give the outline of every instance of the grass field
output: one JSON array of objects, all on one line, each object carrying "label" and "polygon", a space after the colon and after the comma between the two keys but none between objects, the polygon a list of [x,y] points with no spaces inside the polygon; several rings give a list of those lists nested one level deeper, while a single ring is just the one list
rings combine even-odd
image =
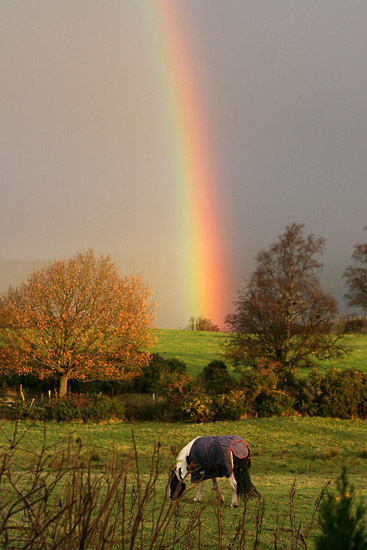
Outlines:
[{"label": "grass field", "polygon": [[[274,548],[273,534],[275,525],[279,526],[278,548],[291,548],[287,544],[291,518],[304,529],[314,513],[314,504],[324,485],[331,480],[333,485],[344,464],[348,470],[350,480],[355,487],[359,496],[367,497],[367,452],[366,423],[361,421],[293,417],[295,418],[253,418],[236,422],[221,422],[204,425],[168,424],[146,422],[134,424],[81,425],[51,424],[47,426],[47,446],[59,444],[71,435],[94,449],[92,466],[94,475],[98,475],[113,446],[121,456],[126,456],[132,445],[132,431],[136,442],[142,479],[147,479],[151,465],[153,446],[160,441],[160,456],[165,465],[157,483],[157,501],[161,500],[167,483],[169,467],[179,449],[195,436],[231,433],[242,435],[250,446],[252,458],[251,476],[265,503],[261,549]],[[20,423],[19,431],[28,430],[19,444],[21,459],[17,466],[21,470],[26,470],[31,459],[43,445],[44,425]],[[211,493],[211,485],[209,481],[204,487],[204,503],[210,503],[203,511],[202,548],[209,550],[216,546],[217,528]],[[220,548],[230,548],[229,541],[242,514],[243,506],[236,510],[230,509],[230,487],[223,479],[221,483],[226,502],[221,510],[223,541],[228,541]],[[189,490],[183,500],[182,522],[188,521],[196,506],[192,501],[193,493]],[[0,446],[5,449],[15,427],[9,422],[3,422],[0,437]],[[256,502],[251,500],[248,506],[249,531],[255,514]],[[290,493],[295,482],[294,511],[290,510]],[[131,484],[135,480],[132,472]]]},{"label": "grass field", "polygon": [[210,361],[220,358],[222,344],[224,335],[222,333],[197,331],[156,329],[155,332],[156,341],[150,351],[161,354],[164,358],[176,357],[185,362],[190,375],[195,376],[199,374]]},{"label": "grass field", "polygon": [[[315,502],[328,481],[333,488],[343,466],[347,467],[349,478],[359,497],[367,498],[367,429],[365,421],[301,417],[279,418],[250,418],[235,422],[219,422],[207,424],[168,424],[153,422],[102,424],[48,424],[46,428],[47,453],[51,453],[53,445],[66,445],[69,437],[92,449],[92,476],[99,478],[113,448],[123,460],[132,448],[135,438],[141,479],[144,483],[149,481],[154,445],[160,444],[159,456],[162,469],[155,488],[154,505],[144,518],[144,529],[149,539],[150,514],[154,515],[162,502],[167,484],[169,468],[178,452],[185,444],[196,436],[234,433],[243,436],[250,446],[252,459],[251,477],[262,497],[265,506],[260,544],[255,548],[262,550],[277,548],[287,550],[299,548],[292,538],[297,528],[302,534],[315,516]],[[177,357],[186,363],[189,374],[196,376],[212,360],[220,357],[224,334],[178,330],[156,330],[157,340],[152,350],[166,357]],[[221,483],[226,502],[219,512],[212,495],[210,481],[204,487],[204,504],[200,509],[203,521],[200,533],[202,550],[236,548],[231,543],[243,513],[243,505],[237,510],[230,509],[230,486],[224,479]],[[20,422],[17,427],[22,436],[16,448],[18,458],[12,465],[17,476],[28,475],[30,465],[44,445],[45,424]],[[318,367],[322,372],[333,365],[343,369],[353,367],[366,372],[367,336],[349,335],[347,339],[352,353],[337,361],[320,363]],[[178,529],[190,522],[199,505],[193,503],[193,491],[187,490],[173,528]],[[246,515],[248,542],[243,548],[252,550],[260,503],[251,499]],[[15,424],[4,420],[0,426],[0,458],[8,451]],[[134,505],[134,488],[137,482],[137,470],[133,464],[129,479],[127,499],[132,513]],[[198,545],[186,540],[179,545],[171,544],[170,548],[195,549]],[[317,528],[315,524],[307,543],[307,548],[313,548],[312,540]],[[0,491],[7,490],[5,482]]]},{"label": "grass field", "polygon": [[[198,375],[209,362],[215,359],[221,358],[221,348],[226,334],[221,333],[182,330],[173,330],[155,329],[156,342],[151,349],[152,352],[159,353],[164,357],[176,357],[185,362],[189,373],[192,377]],[[354,334],[346,336],[346,342],[351,350],[350,353],[337,360],[319,362],[317,365],[318,370],[323,373],[329,368],[333,366],[343,369],[351,367],[367,372],[367,335],[361,335]],[[299,374],[304,375],[308,373],[309,369],[299,369]]]}]

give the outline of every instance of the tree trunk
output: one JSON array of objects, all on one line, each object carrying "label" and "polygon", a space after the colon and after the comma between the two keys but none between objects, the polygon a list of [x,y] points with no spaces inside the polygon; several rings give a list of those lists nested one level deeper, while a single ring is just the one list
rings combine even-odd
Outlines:
[{"label": "tree trunk", "polygon": [[59,397],[61,398],[66,396],[67,392],[67,388],[68,376],[67,374],[63,374],[60,378],[59,385]]}]

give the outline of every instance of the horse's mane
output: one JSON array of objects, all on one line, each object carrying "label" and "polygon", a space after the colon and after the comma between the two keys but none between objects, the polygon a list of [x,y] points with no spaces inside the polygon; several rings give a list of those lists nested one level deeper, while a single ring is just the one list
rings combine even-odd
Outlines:
[{"label": "horse's mane", "polygon": [[233,461],[233,473],[237,483],[237,494],[244,499],[246,499],[253,494],[255,488],[251,481],[251,479],[248,470],[248,459],[241,459],[237,457],[232,453]]}]

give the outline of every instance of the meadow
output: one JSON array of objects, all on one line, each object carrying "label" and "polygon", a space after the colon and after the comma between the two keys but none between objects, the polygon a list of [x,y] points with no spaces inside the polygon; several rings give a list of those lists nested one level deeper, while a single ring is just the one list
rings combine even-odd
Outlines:
[{"label": "meadow", "polygon": [[[55,533],[41,544],[44,550],[55,547],[48,543],[58,530],[66,535],[62,513],[66,511],[69,523],[77,518],[86,502],[91,502],[91,518],[96,514],[95,534],[89,533],[90,548],[164,548],[156,541],[151,545],[152,535],[162,517],[167,517],[167,523],[157,529],[170,548],[209,550],[213,548],[255,550],[314,548],[314,538],[318,531],[318,503],[327,486],[334,490],[343,467],[347,467],[348,477],[358,496],[367,502],[367,430],[365,421],[296,416],[290,417],[248,418],[243,420],[197,424],[150,422],[83,424],[3,421],[0,426],[0,523],[11,507],[9,498],[13,491],[18,503],[14,529],[23,528],[25,518],[27,529],[36,528],[51,502],[55,519]],[[224,506],[219,506],[208,481],[204,486],[203,504],[193,503],[194,491],[190,485],[178,506],[170,508],[167,493],[169,471],[180,449],[195,436],[231,433],[244,437],[250,447],[252,460],[251,477],[261,495],[261,500],[251,499],[236,510],[230,509],[231,493],[227,480],[220,481],[225,500]],[[166,358],[176,357],[184,361],[191,376],[197,376],[209,362],[220,357],[224,334],[179,330],[155,330],[156,341],[152,350]],[[346,338],[352,352],[337,361],[320,363],[317,367],[323,373],[332,365],[343,369],[353,367],[366,372],[367,337],[349,334]],[[109,467],[115,476],[120,465],[128,465],[119,481],[109,515],[99,503],[105,491],[114,486],[116,478],[104,477]],[[26,494],[27,503],[30,494],[40,490],[45,493],[35,506],[37,510],[32,520],[28,506],[22,508],[22,490],[29,484],[32,492]],[[71,478],[64,478],[59,469],[64,467],[64,459],[60,459],[60,448],[70,448],[74,445],[78,450],[78,456],[72,454]],[[63,494],[69,487],[67,479],[71,479],[71,492],[81,495],[76,511],[68,504],[62,509]],[[114,545],[105,544],[102,532],[109,525],[116,533]],[[55,476],[64,484],[56,496],[46,489],[46,480],[53,486]],[[134,525],[138,525],[135,542],[124,538],[129,530],[130,536]],[[84,545],[71,546],[65,537],[65,544],[56,547],[72,550]],[[32,471],[39,466],[37,481],[31,480]],[[11,475],[3,466],[10,456]],[[146,498],[146,506],[141,508],[139,502]],[[299,375],[308,375],[305,368]],[[97,498],[92,495],[97,486]],[[13,441],[15,428],[18,436]],[[84,474],[77,474],[79,467]],[[79,483],[86,483],[84,490]]]},{"label": "meadow", "polygon": [[[303,548],[302,537],[312,549],[312,539],[317,531],[317,515],[315,504],[326,485],[330,482],[334,486],[343,466],[347,467],[349,478],[360,497],[367,497],[367,447],[365,422],[318,418],[251,418],[235,422],[220,422],[203,425],[171,424],[144,422],[133,424],[122,423],[98,425],[49,424],[46,428],[47,454],[53,446],[66,445],[69,438],[92,450],[89,476],[99,477],[113,450],[122,461],[126,460],[135,440],[137,461],[143,487],[150,482],[152,469],[158,473],[154,487],[154,504],[144,512],[144,528],[141,535],[146,543],[149,539],[149,527],[161,506],[168,506],[163,501],[167,485],[169,469],[181,447],[194,437],[207,434],[232,433],[242,435],[250,446],[252,459],[251,476],[262,497],[260,503],[254,498],[248,502],[245,521],[247,542],[239,547],[239,541],[235,544],[236,531],[243,515],[243,504],[236,510],[230,509],[230,488],[225,479],[220,482],[226,502],[219,508],[212,494],[210,481],[204,485],[204,500],[201,506],[193,502],[193,490],[187,490],[167,532],[171,548],[219,548]],[[17,446],[18,459],[12,462],[19,480],[29,469],[29,465],[45,445],[45,426],[41,423],[30,424],[22,422],[18,424],[19,442]],[[180,544],[175,545],[172,539],[200,512],[200,542],[183,538]],[[133,516],[136,503],[137,469],[133,463],[126,486],[126,514]],[[2,422],[0,436],[0,447],[4,452],[8,448],[14,429],[14,423]],[[260,515],[262,520],[261,530],[257,529]],[[158,449],[158,454],[154,455],[154,448]],[[296,532],[302,536],[296,540]]]},{"label": "meadow", "polygon": [[[156,340],[150,351],[153,353],[159,353],[165,358],[176,357],[181,360],[186,364],[188,372],[191,376],[197,376],[211,360],[221,358],[222,348],[223,342],[225,338],[225,333],[207,332],[184,330],[176,330],[156,329],[154,333]],[[342,369],[347,369],[349,366],[367,373],[367,335],[361,334],[349,334],[345,336],[345,341],[351,352],[338,359],[321,361],[314,364],[320,372],[324,374],[327,369],[333,366]],[[301,368],[297,371],[300,376],[304,376],[309,373],[309,369]],[[227,365],[230,371],[230,365]]]}]

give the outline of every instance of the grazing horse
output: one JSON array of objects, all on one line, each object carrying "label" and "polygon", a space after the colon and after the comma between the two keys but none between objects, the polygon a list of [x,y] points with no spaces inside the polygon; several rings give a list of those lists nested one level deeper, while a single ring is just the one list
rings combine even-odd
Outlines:
[{"label": "grazing horse", "polygon": [[249,448],[241,436],[233,435],[220,435],[218,436],[206,436],[198,437],[188,443],[178,454],[175,467],[171,470],[170,485],[170,498],[175,499],[181,496],[186,487],[185,480],[188,474],[191,474],[191,482],[198,485],[194,501],[202,502],[203,480],[211,479],[220,501],[224,501],[217,477],[227,477],[232,489],[232,500],[231,507],[235,508],[239,506],[239,496],[246,500],[249,496],[260,496],[251,480],[248,470],[251,464]]}]

